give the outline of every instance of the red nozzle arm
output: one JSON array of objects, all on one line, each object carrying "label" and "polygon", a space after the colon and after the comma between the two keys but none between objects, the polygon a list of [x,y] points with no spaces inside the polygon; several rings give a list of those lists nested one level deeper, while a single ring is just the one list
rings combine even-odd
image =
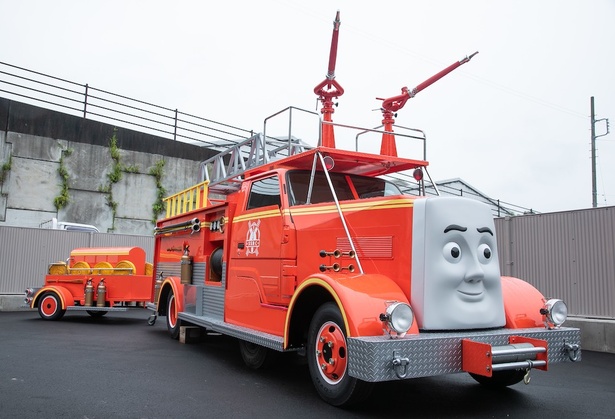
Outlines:
[{"label": "red nozzle arm", "polygon": [[410,93],[410,97],[414,97],[417,93],[423,90],[446,75],[462,65],[470,61],[472,57],[479,53],[477,51],[470,55],[465,57],[457,62],[454,63],[425,81],[414,88]]},{"label": "red nozzle arm", "polygon": [[326,77],[331,80],[335,78],[335,68],[336,64],[337,48],[339,33],[339,28],[341,23],[340,18],[340,13],[341,12],[337,11],[335,19],[333,23],[334,28],[333,31],[330,52],[328,70]]},{"label": "red nozzle arm", "polygon": [[339,33],[339,28],[341,23],[339,10],[337,11],[335,19],[333,23],[333,29],[331,45],[329,59],[328,68],[325,80],[317,85],[314,89],[315,94],[316,94],[322,98],[332,98],[341,96],[344,92],[343,88],[335,80],[335,70],[337,53],[337,49]]},{"label": "red nozzle arm", "polygon": [[382,109],[392,112],[396,112],[404,106],[407,100],[413,97],[418,93],[437,81],[460,66],[470,61],[472,57],[478,54],[478,51],[454,63],[417,86],[410,91],[407,87],[402,87],[402,94],[387,99],[377,98],[377,100],[383,100]]}]

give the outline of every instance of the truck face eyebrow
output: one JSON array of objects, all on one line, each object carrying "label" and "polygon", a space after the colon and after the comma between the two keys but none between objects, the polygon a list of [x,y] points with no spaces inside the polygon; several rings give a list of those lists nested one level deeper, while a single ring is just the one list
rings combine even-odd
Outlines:
[{"label": "truck face eyebrow", "polygon": [[481,228],[477,228],[477,231],[480,233],[487,233],[493,236],[493,234],[492,230],[488,227],[483,227]]},{"label": "truck face eyebrow", "polygon": [[455,224],[451,224],[444,229],[444,233],[446,233],[454,230],[463,232],[467,231],[467,227],[460,226]]}]

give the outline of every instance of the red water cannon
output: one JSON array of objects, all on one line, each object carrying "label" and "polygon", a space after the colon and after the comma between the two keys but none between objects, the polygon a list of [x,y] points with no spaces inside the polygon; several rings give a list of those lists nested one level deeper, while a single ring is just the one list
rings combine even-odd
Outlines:
[{"label": "red water cannon", "polygon": [[[333,99],[340,97],[344,93],[344,89],[335,79],[335,70],[340,22],[340,12],[337,11],[335,19],[333,22],[333,31],[329,59],[328,70],[325,79],[314,88],[315,93],[322,104],[321,112],[323,115],[323,120],[327,122],[332,122],[332,115],[334,112],[334,106]],[[322,124],[321,145],[327,147],[335,148],[335,143],[333,126],[328,124]]]},{"label": "red water cannon", "polygon": [[406,87],[401,88],[402,94],[385,99],[383,98],[377,98],[377,100],[383,100],[381,108],[383,116],[382,122],[385,132],[382,137],[381,149],[380,154],[383,155],[397,156],[396,144],[394,135],[388,133],[393,133],[393,128],[395,113],[404,106],[408,99],[413,98],[418,93],[462,65],[470,61],[472,57],[479,53],[478,51],[452,64],[446,68],[420,84],[411,90]]}]

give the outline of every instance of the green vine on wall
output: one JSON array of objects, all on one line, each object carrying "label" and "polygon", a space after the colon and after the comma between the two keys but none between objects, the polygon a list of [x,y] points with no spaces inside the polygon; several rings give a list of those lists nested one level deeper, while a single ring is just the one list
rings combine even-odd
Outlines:
[{"label": "green vine on wall", "polygon": [[[111,230],[115,230],[115,220],[118,206],[118,202],[114,201],[112,191],[113,184],[118,183],[123,177],[123,173],[131,173],[138,174],[140,173],[140,169],[138,165],[124,165],[121,161],[121,150],[118,146],[117,128],[114,128],[113,134],[109,141],[109,150],[111,158],[113,162],[111,170],[107,175],[107,183],[99,188],[100,192],[107,194],[106,201],[107,205],[111,208],[112,214],[112,225]],[[153,174],[151,170],[149,174]]]},{"label": "green vine on wall", "polygon": [[112,214],[112,225],[111,230],[115,230],[115,220],[117,211],[118,203],[113,199],[112,186],[123,178],[123,172],[138,173],[139,169],[138,166],[134,166],[126,167],[121,164],[121,157],[120,148],[118,147],[117,128],[114,128],[113,134],[109,141],[109,150],[111,158],[113,162],[111,170],[107,175],[107,183],[99,188],[99,191],[106,194],[106,203],[111,208]]},{"label": "green vine on wall", "polygon": [[0,171],[0,185],[3,185],[4,182],[6,177],[7,172],[11,170],[12,162],[12,155],[9,155],[9,157],[8,161],[1,166]]},{"label": "green vine on wall", "polygon": [[70,148],[61,151],[61,156],[59,162],[58,173],[60,177],[62,182],[61,187],[60,194],[54,198],[54,205],[58,211],[59,210],[67,206],[70,201],[69,190],[69,174],[67,169],[65,165],[65,158],[71,155],[74,150]]},{"label": "green vine on wall", "polygon": [[[118,146],[117,129],[114,129],[113,135],[109,140],[109,150],[113,163],[111,170],[107,175],[107,183],[99,187],[99,191],[106,194],[106,199],[107,205],[111,208],[113,220],[111,230],[114,230],[116,213],[117,211],[118,203],[113,200],[112,186],[121,180],[124,172],[139,174],[141,169],[136,165],[126,166],[122,164],[120,149]],[[165,160],[160,160],[149,170],[148,174],[154,176],[156,184],[156,200],[152,206],[153,218],[151,223],[155,224],[160,213],[166,209],[163,200],[166,195],[166,190],[162,184],[162,180],[164,173],[163,169],[165,164]]]},{"label": "green vine on wall", "polygon": [[155,166],[150,169],[149,174],[155,177],[157,193],[156,196],[156,200],[152,206],[153,216],[152,223],[155,225],[157,221],[158,217],[165,209],[165,205],[163,200],[166,195],[166,189],[162,186],[163,169],[165,164],[165,160],[160,160],[156,162]]},{"label": "green vine on wall", "polygon": [[122,165],[120,161],[120,150],[117,144],[117,130],[115,127],[112,137],[110,138],[109,145],[110,154],[113,161],[112,171],[106,175],[109,181],[109,184],[113,184],[119,182],[122,178]]}]

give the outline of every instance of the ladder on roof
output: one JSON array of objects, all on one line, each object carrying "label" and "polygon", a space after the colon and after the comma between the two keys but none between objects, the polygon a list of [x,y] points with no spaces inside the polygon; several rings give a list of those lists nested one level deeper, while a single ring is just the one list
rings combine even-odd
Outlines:
[{"label": "ladder on roof", "polygon": [[209,182],[209,191],[215,193],[226,195],[239,189],[242,179],[242,175],[248,170],[282,158],[295,155],[313,148],[299,139],[291,136],[287,139],[271,138],[261,134],[255,134],[247,139],[232,146],[200,164],[200,180]]}]

